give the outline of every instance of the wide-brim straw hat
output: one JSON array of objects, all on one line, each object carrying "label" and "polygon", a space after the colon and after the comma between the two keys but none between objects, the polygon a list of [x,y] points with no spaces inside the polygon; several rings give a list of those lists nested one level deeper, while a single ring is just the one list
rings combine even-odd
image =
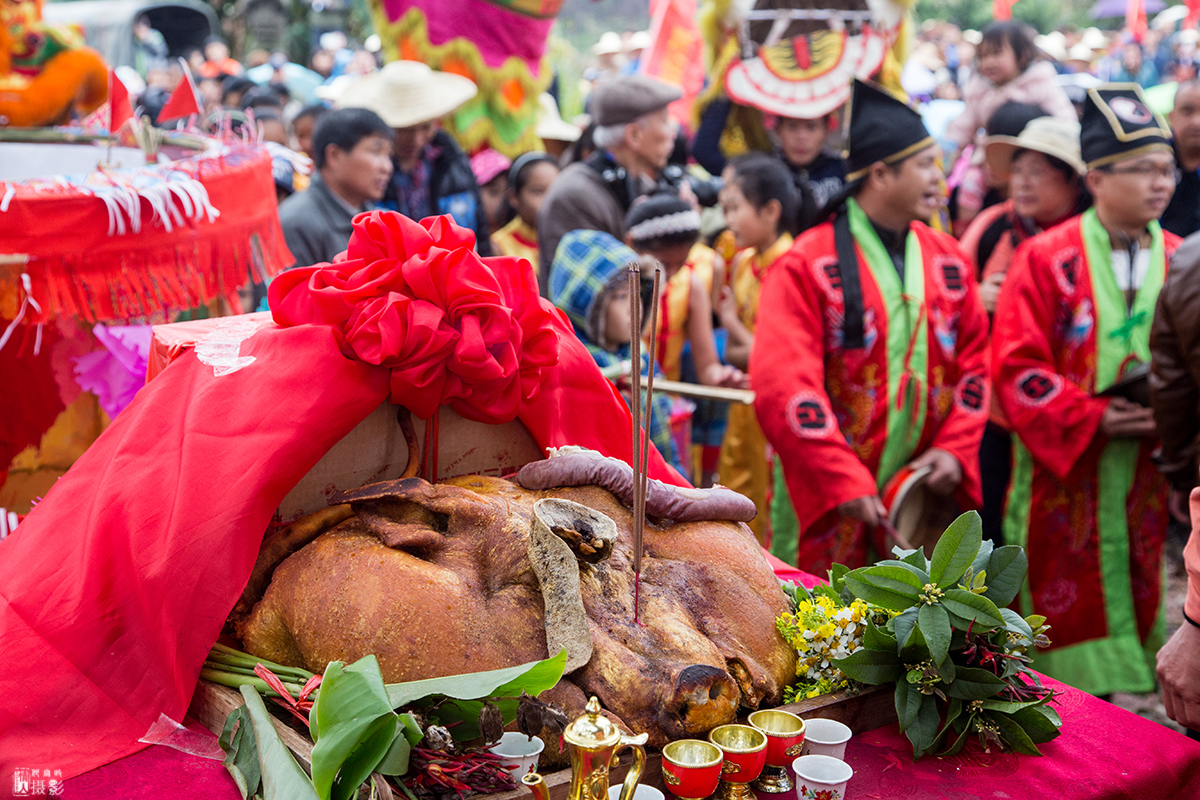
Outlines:
[{"label": "wide-brim straw hat", "polygon": [[539,98],[540,114],[535,133],[539,139],[546,140],[562,141],[572,143],[578,141],[582,132],[580,128],[562,119],[556,102],[553,96],[548,93],[542,93]]},{"label": "wide-brim straw hat", "polygon": [[391,128],[405,128],[439,119],[451,113],[475,96],[478,90],[474,81],[460,75],[432,70],[429,66],[421,62],[400,60],[385,64],[381,70],[365,77],[347,87],[335,101],[339,108],[366,108],[377,113]]},{"label": "wide-brim straw hat", "polygon": [[1031,150],[1061,160],[1083,177],[1087,170],[1081,156],[1080,143],[1080,125],[1076,122],[1053,117],[1039,117],[1029,122],[1018,136],[990,136],[985,139],[985,156],[990,170],[994,178],[1000,181],[1007,181],[1011,176],[1011,167],[1014,155],[1019,150]]},{"label": "wide-brim straw hat", "polygon": [[608,31],[604,33],[596,44],[592,46],[591,50],[594,55],[614,55],[624,52],[625,46],[620,35],[614,31]]}]

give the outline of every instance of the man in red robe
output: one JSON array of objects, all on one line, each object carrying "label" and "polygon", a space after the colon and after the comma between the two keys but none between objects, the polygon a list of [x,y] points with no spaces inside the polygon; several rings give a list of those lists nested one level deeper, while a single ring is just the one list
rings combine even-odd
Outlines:
[{"label": "man in red robe", "polygon": [[979,503],[978,449],[988,409],[987,318],[975,289],[970,262],[952,238],[925,225],[943,203],[940,155],[917,113],[882,89],[856,80],[851,101],[847,190],[844,204],[834,217],[801,236],[768,276],[760,301],[759,330],[749,364],[758,420],[780,460],[787,488],[773,497],[772,535],[786,536],[779,507],[790,499],[798,522],[797,563],[817,572],[837,561],[856,568],[888,553],[889,545],[880,528],[886,516],[879,491],[905,465],[931,468],[927,487],[968,507]]},{"label": "man in red robe", "polygon": [[1016,253],[999,300],[994,327],[994,380],[998,397],[1016,436],[1013,477],[1006,509],[1004,540],[1025,545],[1029,559],[1028,581],[1020,596],[1021,613],[1047,615],[1054,628],[1052,648],[1038,655],[1038,670],[1092,693],[1149,692],[1155,688],[1153,652],[1161,640],[1161,559],[1168,521],[1168,486],[1151,458],[1157,443],[1152,410],[1136,402],[1137,374],[1150,359],[1149,336],[1156,301],[1178,238],[1161,230],[1157,221],[1173,194],[1177,173],[1167,125],[1149,110],[1141,90],[1132,84],[1114,84],[1090,89],[1084,108],[1080,146],[1095,207],[1026,242]]}]

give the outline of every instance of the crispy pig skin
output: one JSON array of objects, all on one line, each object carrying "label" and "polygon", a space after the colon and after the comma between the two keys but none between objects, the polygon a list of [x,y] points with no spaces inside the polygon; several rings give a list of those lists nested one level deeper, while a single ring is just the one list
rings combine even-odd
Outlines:
[{"label": "crispy pig skin", "polygon": [[541,591],[527,554],[533,502],[549,496],[571,500],[610,516],[620,531],[611,556],[598,564],[581,563],[581,592],[594,644],[592,659],[569,678],[584,694],[593,694],[632,730],[649,734],[652,746],[695,735],[734,720],[739,706],[752,709],[781,702],[783,688],[795,674],[795,653],[777,633],[774,619],[788,607],[780,586],[749,529],[739,522],[710,520],[645,526],[640,595],[640,625],[634,625],[631,510],[605,488],[590,486],[531,491],[499,478],[468,476],[433,485],[417,478],[346,494],[356,514],[284,561],[276,570],[268,590],[239,630],[249,653],[320,672],[330,660],[352,661],[374,652],[387,682],[406,681],[510,666],[547,657]]}]

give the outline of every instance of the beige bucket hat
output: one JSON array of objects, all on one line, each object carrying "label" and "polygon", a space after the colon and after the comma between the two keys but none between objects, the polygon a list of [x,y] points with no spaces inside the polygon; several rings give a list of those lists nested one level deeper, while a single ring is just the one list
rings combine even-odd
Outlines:
[{"label": "beige bucket hat", "polygon": [[985,158],[993,176],[999,181],[1007,181],[1011,175],[1011,166],[1014,155],[1018,150],[1032,150],[1058,159],[1068,164],[1082,177],[1087,170],[1081,156],[1079,123],[1052,117],[1039,117],[1029,122],[1018,136],[990,136],[985,139]]},{"label": "beige bucket hat", "polygon": [[470,79],[454,74],[432,70],[429,66],[421,62],[400,60],[387,63],[380,71],[364,77],[347,87],[335,101],[339,108],[361,107],[376,112],[391,128],[405,128],[442,118],[460,107],[477,94],[477,86]]},{"label": "beige bucket hat", "polygon": [[582,132],[579,127],[563,120],[560,114],[558,106],[553,96],[548,93],[542,93],[539,98],[540,114],[535,133],[541,140],[551,140],[569,142],[576,142],[580,137]]}]

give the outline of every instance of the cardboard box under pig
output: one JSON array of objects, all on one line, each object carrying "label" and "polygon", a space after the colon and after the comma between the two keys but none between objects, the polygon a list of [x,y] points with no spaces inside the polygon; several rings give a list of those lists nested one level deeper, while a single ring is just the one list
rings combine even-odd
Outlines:
[{"label": "cardboard box under pig", "polygon": [[[328,506],[329,498],[341,491],[400,477],[408,465],[408,447],[397,419],[398,406],[385,402],[333,447],[286,496],[278,508],[274,524],[283,525]],[[500,425],[487,425],[465,419],[443,406],[435,422],[412,419],[422,461],[419,476],[436,481],[470,474],[509,476],[528,463],[544,457],[526,427],[518,420]],[[214,363],[215,369],[236,367],[236,359],[221,351],[221,341],[239,341],[259,329],[273,324],[267,312],[244,316],[155,326],[148,368],[149,381],[179,354],[198,345],[208,353],[197,355]],[[785,708],[804,717],[826,717],[844,722],[858,733],[896,720],[891,691],[876,688],[856,695],[841,693],[815,698]],[[242,704],[238,692],[201,681],[193,698],[190,714],[219,735],[229,711]],[[286,742],[306,768],[311,754],[311,742],[281,721],[275,721]],[[570,778],[570,769],[545,775],[552,800],[565,800]],[[642,781],[662,788],[660,757],[652,754]],[[619,783],[628,768],[628,754],[612,774],[613,783]],[[515,792],[496,796],[511,800],[529,793],[521,786]]]}]

